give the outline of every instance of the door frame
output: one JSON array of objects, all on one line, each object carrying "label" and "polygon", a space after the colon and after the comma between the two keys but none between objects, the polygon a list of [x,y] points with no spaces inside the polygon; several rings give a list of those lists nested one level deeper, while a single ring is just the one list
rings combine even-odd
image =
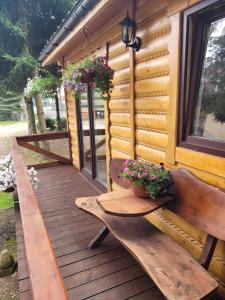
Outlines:
[{"label": "door frame", "polygon": [[87,99],[88,105],[89,127],[89,133],[91,152],[91,172],[86,168],[84,166],[84,153],[83,138],[84,136],[82,123],[81,106],[81,101],[80,97],[76,97],[76,103],[77,119],[78,135],[79,145],[80,167],[82,173],[95,184],[103,191],[107,191],[107,184],[96,177],[97,173],[96,151],[95,146],[95,133],[93,107],[93,93],[92,89],[88,83],[87,85]]}]

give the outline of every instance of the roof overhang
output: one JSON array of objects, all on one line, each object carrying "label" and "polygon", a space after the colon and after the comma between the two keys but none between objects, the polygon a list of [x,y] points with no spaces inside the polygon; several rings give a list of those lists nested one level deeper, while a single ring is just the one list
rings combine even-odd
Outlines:
[{"label": "roof overhang", "polygon": [[69,50],[71,45],[75,41],[78,34],[82,33],[84,28],[91,22],[95,19],[98,18],[112,0],[80,0],[77,4],[62,25],[56,32],[48,42],[42,51],[39,58],[43,65],[47,65],[61,60]]}]

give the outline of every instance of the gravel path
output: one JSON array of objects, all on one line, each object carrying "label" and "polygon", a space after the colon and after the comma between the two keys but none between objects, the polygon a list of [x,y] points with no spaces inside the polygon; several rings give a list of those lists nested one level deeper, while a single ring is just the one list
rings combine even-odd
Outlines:
[{"label": "gravel path", "polygon": [[25,135],[28,133],[27,124],[26,122],[18,122],[14,124],[5,125],[1,125],[0,123],[0,156],[2,156],[8,153],[9,153],[10,149],[9,140],[11,135],[12,136],[21,135]]}]

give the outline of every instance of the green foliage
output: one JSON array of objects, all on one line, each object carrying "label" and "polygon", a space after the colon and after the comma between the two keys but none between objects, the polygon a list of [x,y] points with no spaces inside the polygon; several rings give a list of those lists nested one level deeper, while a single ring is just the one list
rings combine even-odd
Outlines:
[{"label": "green foliage", "polygon": [[0,15],[0,25],[1,31],[5,30],[5,32],[9,32],[7,33],[15,37],[20,37],[18,38],[24,39],[26,36],[26,34],[21,27],[15,25],[8,19],[4,15]]},{"label": "green foliage", "polygon": [[60,131],[66,130],[67,128],[67,122],[66,118],[61,118],[57,125],[57,129]]},{"label": "green foliage", "polygon": [[40,52],[47,40],[52,34],[75,2],[72,0],[51,0],[47,1],[43,0],[0,0],[0,75],[0,91],[1,95],[9,91],[15,91],[22,94],[28,77],[33,78],[37,65],[37,58]]},{"label": "green foliage", "polygon": [[13,207],[14,205],[13,197],[12,193],[0,192],[0,209],[7,209]]},{"label": "green foliage", "polygon": [[49,73],[49,74],[46,75],[46,77],[36,76],[32,79],[28,78],[26,87],[24,91],[24,95],[27,97],[33,97],[39,94],[45,97],[53,95],[56,91],[57,87],[59,83],[59,79],[57,78],[53,75]]},{"label": "green foliage", "polygon": [[66,118],[61,118],[59,122],[57,122],[57,120],[51,118],[47,118],[45,119],[46,123],[46,127],[51,131],[56,130],[61,131],[66,130],[67,126],[67,123]]},{"label": "green foliage", "polygon": [[21,95],[17,95],[12,93],[9,93],[4,96],[5,97],[0,97],[0,121],[10,120],[14,120],[17,119],[17,113],[21,110],[20,103],[22,99]]},{"label": "green foliage", "polygon": [[47,130],[48,128],[51,132],[52,131],[56,129],[56,121],[54,119],[50,118],[45,118]]}]

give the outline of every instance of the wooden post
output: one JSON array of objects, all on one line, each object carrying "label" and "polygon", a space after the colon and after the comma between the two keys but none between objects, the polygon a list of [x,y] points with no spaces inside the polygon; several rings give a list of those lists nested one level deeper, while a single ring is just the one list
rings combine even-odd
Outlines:
[{"label": "wooden post", "polygon": [[[111,182],[109,174],[109,170],[111,157],[110,136],[109,131],[110,130],[109,121],[109,107],[110,95],[109,93],[107,99],[104,103],[105,122],[105,134],[106,152],[106,173],[107,185],[108,191],[110,191],[112,190],[111,186]],[[109,55],[109,43],[106,43],[106,55],[108,61]]]},{"label": "wooden post", "polygon": [[[131,159],[135,159],[136,156],[135,151],[135,136],[136,132],[135,125],[135,72],[134,68],[135,62],[135,53],[133,48],[129,48],[129,58],[130,78],[130,124],[131,134],[130,139],[131,145],[131,149],[130,156],[131,154]],[[130,7],[130,13],[132,20],[135,20],[135,12],[136,2],[135,0],[131,0]]]},{"label": "wooden post", "polygon": [[178,120],[177,113],[178,102],[179,82],[179,52],[180,46],[179,48],[180,40],[180,13],[176,13],[176,14],[170,17],[171,25],[171,33],[169,45],[169,58],[170,72],[169,95],[169,105],[167,118],[168,144],[166,154],[166,161],[172,164],[175,164],[175,155],[177,136],[177,124]]}]

